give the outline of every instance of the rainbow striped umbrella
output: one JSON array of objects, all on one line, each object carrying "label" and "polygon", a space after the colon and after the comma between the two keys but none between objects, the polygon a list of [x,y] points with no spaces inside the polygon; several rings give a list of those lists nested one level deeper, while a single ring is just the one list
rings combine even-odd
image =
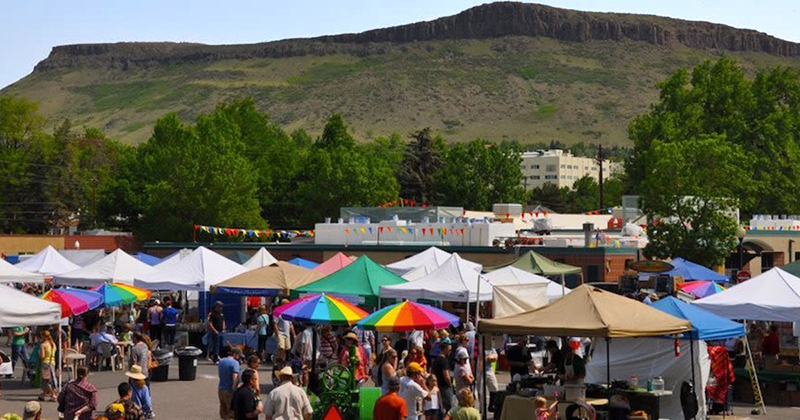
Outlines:
[{"label": "rainbow striped umbrella", "polygon": [[62,318],[68,317],[73,315],[77,315],[96,308],[103,304],[103,296],[96,292],[78,289],[52,289],[40,296],[42,299],[61,304],[62,310]]},{"label": "rainbow striped umbrella", "polygon": [[103,296],[103,302],[106,307],[119,306],[129,304],[147,299],[151,296],[151,292],[137,287],[120,283],[106,283],[90,289],[99,293]]},{"label": "rainbow striped umbrella", "polygon": [[351,325],[368,315],[367,312],[348,302],[340,298],[324,294],[318,294],[308,295],[278,307],[273,312],[273,316],[278,316],[290,321],[300,321],[314,324]]},{"label": "rainbow striped umbrella", "polygon": [[712,281],[691,281],[679,285],[679,289],[698,298],[703,298],[725,290],[726,289],[717,283]]},{"label": "rainbow striped umbrella", "polygon": [[379,331],[409,331],[414,330],[437,329],[445,328],[449,325],[458,326],[460,322],[458,317],[443,310],[431,306],[409,301],[405,301],[387,307],[371,314],[357,323],[357,326],[367,329],[371,329]]}]

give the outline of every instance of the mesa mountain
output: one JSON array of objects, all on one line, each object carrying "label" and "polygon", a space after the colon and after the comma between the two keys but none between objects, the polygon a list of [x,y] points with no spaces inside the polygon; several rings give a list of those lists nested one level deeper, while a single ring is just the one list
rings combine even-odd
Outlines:
[{"label": "mesa mountain", "polygon": [[39,102],[43,113],[53,123],[68,117],[76,124],[100,128],[114,138],[133,144],[147,139],[157,118],[173,110],[186,121],[213,109],[220,101],[249,96],[287,130],[303,128],[315,135],[332,113],[341,113],[358,139],[430,128],[451,140],[469,140],[479,137],[492,140],[517,140],[523,143],[557,140],[567,143],[582,141],[626,145],[628,123],[658,98],[657,84],[675,70],[724,55],[735,59],[749,72],[776,66],[798,67],[800,45],[757,32],[723,25],[643,15],[580,12],[532,4],[501,2],[474,7],[459,14],[430,21],[358,33],[242,45],[207,45],[191,43],[124,43],[57,46],[28,76],[0,91]]}]

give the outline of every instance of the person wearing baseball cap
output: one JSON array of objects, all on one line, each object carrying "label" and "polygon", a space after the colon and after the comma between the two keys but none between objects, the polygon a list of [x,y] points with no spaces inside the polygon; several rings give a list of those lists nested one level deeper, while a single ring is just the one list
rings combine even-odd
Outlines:
[{"label": "person wearing baseball cap", "polygon": [[213,306],[212,310],[209,314],[207,318],[208,341],[207,356],[212,362],[217,363],[220,357],[219,355],[221,344],[221,333],[225,331],[226,328],[225,319],[223,312],[223,303],[220,301],[216,301]]},{"label": "person wearing baseball cap", "polygon": [[305,391],[293,383],[293,372],[291,367],[286,366],[277,373],[281,383],[267,395],[263,411],[267,420],[278,419],[299,419],[298,415],[302,415],[304,420],[309,420],[313,412],[313,409]]},{"label": "person wearing baseball cap", "polygon": [[417,409],[418,406],[417,401],[427,397],[429,393],[422,376],[423,371],[420,365],[415,362],[410,362],[406,368],[406,376],[400,380],[400,390],[398,394],[406,403],[407,413],[406,420],[416,420],[420,414]]},{"label": "person wearing baseball cap", "polygon": [[355,373],[355,377],[359,384],[363,381],[367,379],[367,370],[369,366],[369,361],[367,358],[365,350],[360,345],[357,335],[351,331],[343,336],[344,345],[339,357],[339,363],[351,367]]},{"label": "person wearing baseball cap", "polygon": [[386,380],[388,392],[376,401],[373,411],[373,420],[400,420],[408,417],[408,409],[405,400],[397,395],[401,387],[401,382],[398,377],[394,376]]}]

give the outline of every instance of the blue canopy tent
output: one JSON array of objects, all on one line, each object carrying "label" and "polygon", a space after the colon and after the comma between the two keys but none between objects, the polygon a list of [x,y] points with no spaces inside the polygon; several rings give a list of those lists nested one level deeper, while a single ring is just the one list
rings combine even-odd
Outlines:
[{"label": "blue canopy tent", "polygon": [[142,252],[138,252],[132,256],[142,262],[151,266],[154,266],[159,263],[162,262],[162,259]]},{"label": "blue canopy tent", "polygon": [[318,263],[301,258],[297,257],[287,261],[288,263],[305,268],[309,269],[313,269],[320,264]]},{"label": "blue canopy tent", "polygon": [[689,320],[692,325],[692,338],[707,341],[720,340],[744,336],[745,332],[744,325],[719,316],[691,304],[682,301],[674,297],[670,296],[654,302],[651,306],[678,318]]},{"label": "blue canopy tent", "polygon": [[669,262],[675,267],[671,270],[659,274],[664,274],[672,276],[682,276],[686,281],[701,280],[720,282],[728,282],[731,280],[724,275],[699,264],[678,257]]}]

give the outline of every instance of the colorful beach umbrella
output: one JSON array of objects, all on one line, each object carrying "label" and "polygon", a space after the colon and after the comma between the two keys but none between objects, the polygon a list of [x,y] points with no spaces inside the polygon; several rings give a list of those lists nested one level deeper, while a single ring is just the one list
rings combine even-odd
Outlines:
[{"label": "colorful beach umbrella", "polygon": [[725,288],[717,283],[712,281],[693,281],[684,283],[679,286],[679,289],[696,297],[697,298],[703,298],[725,290]]},{"label": "colorful beach umbrella", "polygon": [[103,296],[96,292],[78,289],[52,289],[40,296],[42,299],[61,304],[62,310],[62,317],[68,317],[73,315],[77,315],[96,308],[103,304]]},{"label": "colorful beach umbrella", "polygon": [[386,332],[391,331],[404,331],[434,329],[439,329],[447,327],[449,325],[458,326],[460,322],[458,317],[445,311],[431,306],[409,301],[405,301],[387,307],[377,311],[369,315],[357,323],[357,326],[365,329],[369,329]]},{"label": "colorful beach umbrella", "polygon": [[107,307],[111,307],[124,305],[148,299],[151,295],[151,292],[137,287],[120,283],[106,283],[93,288],[90,290],[100,293],[103,297],[103,304]]},{"label": "colorful beach umbrella", "polygon": [[351,325],[368,315],[367,312],[348,302],[340,298],[324,294],[318,294],[308,295],[278,307],[273,312],[273,316],[278,316],[290,321],[300,321],[314,324]]}]

